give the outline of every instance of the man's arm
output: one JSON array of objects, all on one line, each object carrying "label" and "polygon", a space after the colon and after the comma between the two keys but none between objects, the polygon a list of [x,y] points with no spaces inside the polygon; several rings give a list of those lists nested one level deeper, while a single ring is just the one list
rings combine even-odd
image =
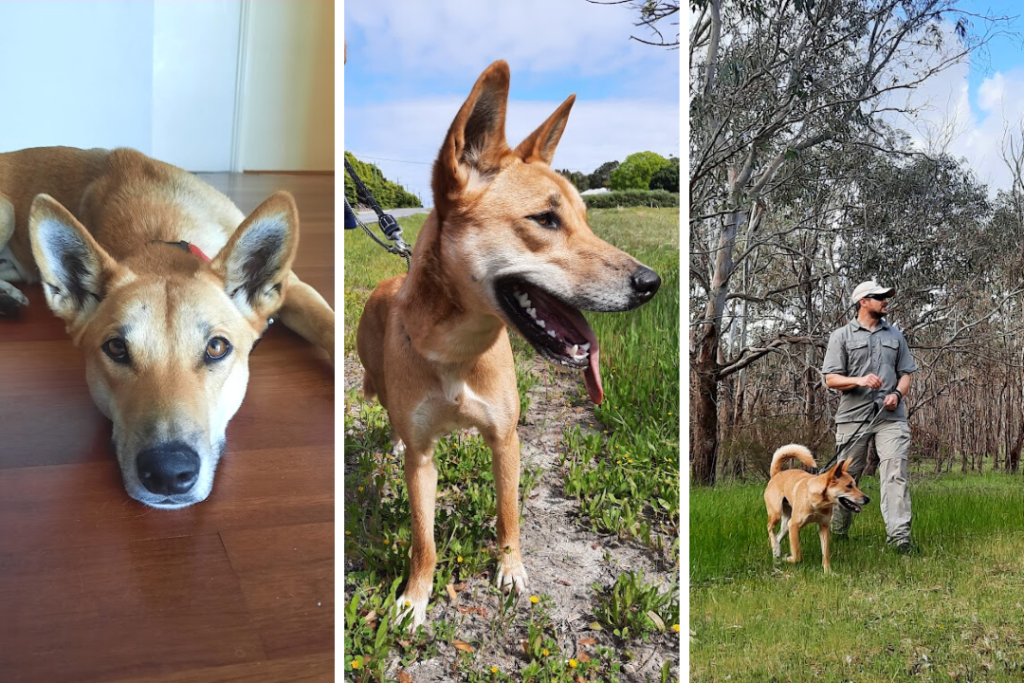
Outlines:
[{"label": "man's arm", "polygon": [[880,377],[873,373],[862,377],[851,377],[833,373],[825,374],[825,380],[827,388],[844,391],[859,387],[868,387],[876,390],[881,387],[882,382]]},{"label": "man's arm", "polygon": [[886,410],[894,410],[899,406],[899,401],[905,398],[911,383],[911,374],[904,374],[898,379],[896,390],[886,396],[883,405]]}]

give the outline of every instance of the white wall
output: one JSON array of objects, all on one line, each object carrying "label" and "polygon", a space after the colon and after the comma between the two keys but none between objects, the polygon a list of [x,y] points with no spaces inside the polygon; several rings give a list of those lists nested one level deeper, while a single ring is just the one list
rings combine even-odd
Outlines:
[{"label": "white wall", "polygon": [[[192,171],[261,170],[333,170],[334,7],[331,0],[221,0],[184,2],[179,0],[84,0],[72,1],[0,0],[0,152],[36,146],[131,147]],[[240,38],[246,7],[250,34],[246,41],[248,60],[240,51]],[[239,83],[239,66],[249,70],[246,83]]]},{"label": "white wall", "polygon": [[66,145],[80,147],[132,146],[148,153],[151,145],[152,69],[154,7],[149,2],[15,2],[0,2],[0,152],[36,146]]},{"label": "white wall", "polygon": [[258,0],[250,4],[248,61],[246,65],[247,81],[244,109],[243,164],[245,170],[334,170],[334,5],[332,0]]},{"label": "white wall", "polygon": [[152,156],[192,171],[222,171],[231,169],[241,4],[236,0],[222,0],[203,2],[182,2],[178,0],[156,0],[155,5],[152,65],[153,76],[152,104]]}]

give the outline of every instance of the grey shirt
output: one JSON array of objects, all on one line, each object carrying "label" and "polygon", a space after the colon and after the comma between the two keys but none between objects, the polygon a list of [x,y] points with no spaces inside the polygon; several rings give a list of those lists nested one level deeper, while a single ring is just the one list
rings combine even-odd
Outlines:
[{"label": "grey shirt", "polygon": [[[831,334],[825,356],[822,372],[850,377],[861,377],[873,373],[881,379],[883,385],[877,392],[867,387],[856,387],[842,392],[839,406],[835,419],[836,423],[857,422],[871,419],[874,413],[872,405],[877,397],[882,398],[895,391],[899,378],[918,370],[905,339],[900,331],[882,319],[872,332],[854,318],[851,322]],[[882,420],[907,421],[905,406],[902,400],[894,411],[883,410]]]}]

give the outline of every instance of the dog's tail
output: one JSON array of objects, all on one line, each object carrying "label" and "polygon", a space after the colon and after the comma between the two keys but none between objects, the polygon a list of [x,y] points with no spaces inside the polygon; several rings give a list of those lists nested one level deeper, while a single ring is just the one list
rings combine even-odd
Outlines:
[{"label": "dog's tail", "polygon": [[790,444],[781,447],[775,451],[772,458],[770,470],[770,476],[773,477],[781,471],[785,462],[792,459],[797,459],[807,467],[816,467],[816,463],[814,458],[810,451],[804,446],[797,444]]}]

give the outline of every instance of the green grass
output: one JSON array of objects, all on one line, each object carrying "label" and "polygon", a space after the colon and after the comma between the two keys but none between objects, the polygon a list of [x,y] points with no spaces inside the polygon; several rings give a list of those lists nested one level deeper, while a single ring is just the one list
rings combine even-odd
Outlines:
[{"label": "green grass", "polygon": [[664,281],[655,299],[633,312],[587,316],[601,344],[601,362],[606,401],[595,410],[602,432],[589,434],[577,429],[567,434],[565,458],[567,493],[581,500],[581,509],[595,529],[638,539],[655,548],[668,547],[678,559],[679,517],[679,417],[679,264],[677,211],[665,209],[591,210],[588,214],[596,232],[658,272]]},{"label": "green grass", "polygon": [[[679,294],[678,209],[591,210],[588,217],[596,233],[655,269],[665,281],[654,300],[634,313],[587,315],[599,339],[606,401],[598,410],[595,429],[570,431],[562,439],[566,492],[580,500],[582,520],[596,528],[669,550],[678,559],[678,328]],[[357,391],[346,392],[345,431],[346,473],[345,556],[360,559],[360,570],[346,574],[345,672],[355,681],[381,681],[390,662],[405,664],[437,655],[439,642],[450,648],[459,624],[433,619],[411,639],[391,621],[392,605],[406,569],[410,534],[409,506],[400,461],[389,453],[390,430],[385,411],[375,402],[363,402]],[[447,585],[494,572],[498,551],[494,529],[495,501],[489,451],[478,437],[454,436],[440,442],[434,454],[439,473],[436,533],[438,564],[432,601],[443,598]],[[512,596],[502,599],[491,586],[498,609],[491,611],[492,640],[459,655],[459,671],[468,680],[512,680],[507,672],[492,673],[484,651],[513,632],[529,642],[528,663],[515,674],[515,680],[560,681],[570,672],[592,680],[616,681],[632,635],[621,639],[622,651],[599,647],[570,667],[567,654],[557,651],[556,627],[542,609],[547,596],[538,595],[540,607],[525,608]],[[345,234],[345,349],[353,353],[358,319],[370,292],[382,279],[405,272],[405,261],[389,254],[359,231]],[[536,353],[517,335],[512,335],[523,414],[529,410],[528,390],[542,380],[528,368]],[[674,638],[671,603],[638,587],[629,597],[628,608],[646,605],[666,622],[661,638]],[[400,220],[406,241],[413,243],[426,216],[416,216]],[[525,467],[519,493],[524,501],[542,473]],[[628,609],[619,612],[645,636],[649,624]],[[587,402],[580,376],[579,392],[571,400]],[[601,591],[594,593],[590,610],[599,608]]]},{"label": "green grass", "polygon": [[1004,474],[948,475],[913,481],[911,493],[914,516],[912,534],[921,552],[903,557],[885,548],[876,477],[860,482],[872,501],[854,521],[850,538],[831,543],[831,576],[823,573],[816,525],[805,528],[801,536],[804,561],[796,566],[772,561],[767,535],[762,485],[738,485],[691,489],[690,501],[691,648],[690,661],[692,681],[918,681],[1024,681],[1024,481]]}]

